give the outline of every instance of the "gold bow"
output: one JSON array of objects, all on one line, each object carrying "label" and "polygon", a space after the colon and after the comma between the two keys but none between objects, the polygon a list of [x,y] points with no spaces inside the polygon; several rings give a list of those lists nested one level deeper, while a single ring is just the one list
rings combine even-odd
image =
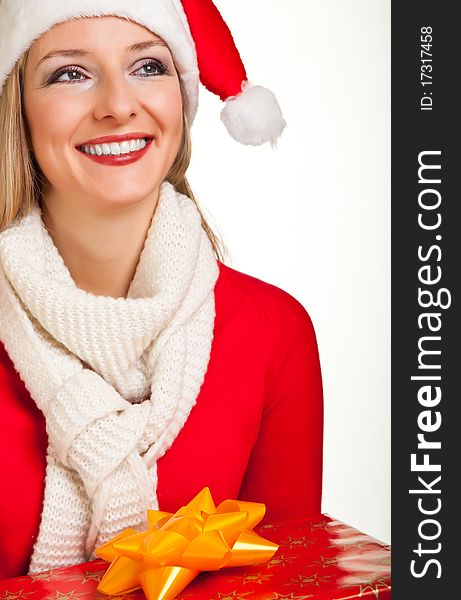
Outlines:
[{"label": "gold bow", "polygon": [[261,521],[267,508],[262,503],[226,500],[215,506],[209,487],[205,487],[199,494],[174,514],[160,511],[148,510],[148,530],[140,533],[132,529],[127,529],[96,550],[96,556],[112,562],[97,588],[99,592],[110,595],[122,595],[142,587],[148,600],[173,600],[201,571],[214,570],[229,567],[260,564],[270,559],[278,549],[278,545],[267,540],[250,530]]}]

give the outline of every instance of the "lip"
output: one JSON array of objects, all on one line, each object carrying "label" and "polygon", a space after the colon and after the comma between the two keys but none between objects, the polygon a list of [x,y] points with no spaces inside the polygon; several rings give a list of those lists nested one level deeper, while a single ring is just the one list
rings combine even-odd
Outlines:
[{"label": "lip", "polygon": [[[77,150],[80,154],[98,164],[110,166],[124,166],[135,162],[139,160],[149,151],[153,138],[149,138],[149,140],[143,149],[124,154],[116,155],[100,155],[102,156],[87,154],[81,149],[81,145],[77,147]],[[133,139],[128,137],[125,139]],[[112,136],[112,141],[115,141]]]},{"label": "lip", "polygon": [[78,148],[82,146],[88,145],[92,145],[106,143],[111,143],[113,142],[118,143],[129,140],[134,139],[141,139],[143,138],[152,139],[154,136],[148,133],[142,132],[135,132],[131,133],[106,136],[99,137],[89,140],[85,141],[81,143],[76,146]]}]

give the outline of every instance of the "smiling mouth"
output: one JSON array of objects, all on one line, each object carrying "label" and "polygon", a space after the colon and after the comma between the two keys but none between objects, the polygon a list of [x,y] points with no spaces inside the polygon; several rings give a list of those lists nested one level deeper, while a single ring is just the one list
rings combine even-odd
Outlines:
[{"label": "smiling mouth", "polygon": [[152,142],[153,138],[138,138],[136,139],[128,140],[121,142],[117,142],[97,144],[92,145],[88,144],[77,146],[77,149],[84,154],[97,157],[112,157],[124,155],[133,155],[143,150]]}]

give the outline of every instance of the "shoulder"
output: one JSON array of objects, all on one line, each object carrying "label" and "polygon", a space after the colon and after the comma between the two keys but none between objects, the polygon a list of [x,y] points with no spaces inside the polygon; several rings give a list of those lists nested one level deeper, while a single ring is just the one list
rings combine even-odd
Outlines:
[{"label": "shoulder", "polygon": [[219,275],[215,288],[216,304],[224,304],[229,307],[239,306],[241,310],[245,310],[260,318],[268,329],[272,338],[277,339],[290,337],[302,332],[313,334],[313,328],[311,319],[305,307],[294,296],[277,286],[232,268],[218,261]]}]

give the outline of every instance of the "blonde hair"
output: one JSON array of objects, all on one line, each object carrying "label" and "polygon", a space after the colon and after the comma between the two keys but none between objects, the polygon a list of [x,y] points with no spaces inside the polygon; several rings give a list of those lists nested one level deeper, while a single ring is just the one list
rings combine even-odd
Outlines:
[{"label": "blonde hair", "polygon": [[[1,134],[0,155],[0,232],[9,226],[17,217],[25,216],[33,206],[40,201],[43,186],[48,183],[31,151],[30,137],[23,109],[22,96],[25,67],[29,51],[25,51],[17,62],[6,82],[0,97],[0,130]],[[191,189],[186,177],[186,173],[191,157],[191,141],[189,125],[183,110],[183,120],[182,137],[178,153],[165,179],[171,183],[177,191],[186,195],[195,203],[201,217],[202,226],[210,241],[216,258],[224,263],[224,255],[227,251],[221,239],[216,235],[206,219]],[[184,99],[184,92],[181,84],[181,92]]]}]

